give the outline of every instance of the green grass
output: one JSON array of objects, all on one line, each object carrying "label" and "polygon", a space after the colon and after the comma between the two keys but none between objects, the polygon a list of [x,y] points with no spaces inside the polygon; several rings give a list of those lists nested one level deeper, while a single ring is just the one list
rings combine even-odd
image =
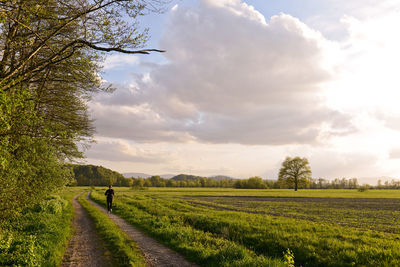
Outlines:
[{"label": "green grass", "polygon": [[[193,227],[183,222],[180,214],[174,213],[165,213],[161,210],[159,210],[158,199],[149,199],[149,207],[154,213],[146,211],[144,206],[140,206],[132,205],[131,200],[121,196],[116,196],[115,205],[112,210],[130,223],[142,229],[163,243],[185,256],[190,260],[204,266],[285,266],[280,258],[274,259],[262,255],[258,255],[253,251],[238,243],[220,236]],[[101,191],[92,193],[92,198],[100,204],[105,205],[104,197]],[[157,209],[160,213],[154,214]],[[172,210],[167,209],[168,212]],[[114,190],[120,190],[120,188]]]},{"label": "green grass", "polygon": [[369,190],[364,192],[360,192],[356,189],[299,189],[299,191],[295,191],[292,189],[238,189],[216,188],[159,188],[153,187],[142,191],[156,193],[160,196],[170,196],[176,194],[180,196],[247,196],[270,197],[289,197],[312,198],[400,198],[400,190]]},{"label": "green grass", "polygon": [[[399,191],[393,190],[372,190],[365,192],[359,192],[355,190],[303,190],[296,192],[288,190],[184,189],[154,189],[135,191],[116,187],[115,211],[132,224],[140,227],[166,244],[185,255],[190,259],[204,266],[239,265],[255,266],[266,265],[270,258],[280,259],[283,252],[290,248],[294,253],[296,265],[309,266],[400,266],[400,244],[398,234],[400,230]],[[103,189],[93,194],[93,198],[104,205]],[[266,260],[262,264],[256,261],[250,262],[251,257]],[[323,197],[329,199],[317,199]]]},{"label": "green grass", "polygon": [[144,258],[135,242],[133,241],[106,215],[88,202],[86,198],[86,193],[81,195],[78,199],[79,203],[87,210],[90,216],[93,220],[97,231],[100,236],[105,242],[108,248],[112,253],[113,260],[117,266],[146,266]]},{"label": "green grass", "polygon": [[45,200],[30,209],[25,210],[21,216],[12,220],[5,221],[0,227],[0,266],[57,266],[60,264],[72,232],[71,224],[73,216],[73,208],[71,204],[72,197],[76,194],[78,189],[67,188],[60,193],[50,196]]}]

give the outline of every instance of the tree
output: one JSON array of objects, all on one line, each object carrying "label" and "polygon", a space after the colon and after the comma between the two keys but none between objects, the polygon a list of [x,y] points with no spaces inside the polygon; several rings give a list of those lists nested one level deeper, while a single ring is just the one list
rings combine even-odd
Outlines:
[{"label": "tree", "polygon": [[294,186],[294,190],[297,192],[299,185],[305,185],[310,181],[312,172],[308,161],[306,158],[294,157],[296,158],[287,157],[283,163],[281,168],[279,174],[278,182],[290,186]]},{"label": "tree", "polygon": [[78,146],[79,143],[87,144],[91,142],[94,128],[88,114],[86,104],[94,92],[111,90],[110,86],[102,83],[99,74],[103,57],[108,52],[117,52],[133,54],[147,54],[151,52],[163,52],[156,49],[143,49],[148,37],[146,29],[140,30],[136,19],[147,11],[157,11],[164,1],[130,0],[1,0],[0,5],[0,181],[1,214],[11,210],[17,210],[31,204],[68,182],[71,177],[70,171],[63,167],[64,163],[83,156]]},{"label": "tree", "polygon": [[153,51],[162,52],[156,49],[141,49],[148,38],[146,29],[139,33],[137,18],[147,9],[156,10],[157,3],[161,5],[163,1],[129,0],[3,0],[0,2],[1,26],[2,37],[0,42],[3,52],[0,64],[1,90],[8,90],[21,83],[30,82],[39,75],[43,74],[53,67],[68,60],[77,55],[81,55],[83,60],[90,59],[96,61],[92,51],[115,52],[134,54],[148,54]]},{"label": "tree", "polygon": [[242,179],[238,180],[234,183],[234,187],[236,188],[249,189],[263,189],[267,188],[267,186],[264,182],[261,177],[255,176],[253,177],[248,178],[250,179]]},{"label": "tree", "polygon": [[102,84],[98,74],[101,69],[102,53],[111,52],[119,52],[133,54],[147,54],[152,51],[163,52],[156,49],[136,49],[142,47],[148,38],[146,29],[139,31],[136,18],[149,8],[156,10],[155,6],[149,4],[163,1],[109,0],[4,0],[0,2],[0,62],[0,90],[12,94],[16,91],[25,91],[31,95],[28,99],[34,106],[33,111],[40,120],[29,128],[15,129],[6,133],[10,135],[15,134],[45,137],[51,140],[51,144],[62,157],[72,158],[82,156],[79,152],[76,143],[83,141],[90,142],[94,129],[87,113],[86,102],[94,92],[111,89],[106,85]]},{"label": "tree", "polygon": [[135,187],[140,188],[144,187],[145,182],[144,178],[139,177],[135,179],[133,178],[134,179],[133,182],[132,186]]}]

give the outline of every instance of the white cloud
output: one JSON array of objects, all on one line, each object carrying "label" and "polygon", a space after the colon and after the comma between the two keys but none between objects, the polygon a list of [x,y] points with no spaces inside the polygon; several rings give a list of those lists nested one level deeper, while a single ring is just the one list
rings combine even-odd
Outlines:
[{"label": "white cloud", "polygon": [[391,159],[400,159],[400,147],[396,147],[394,149],[393,147],[390,151],[389,156]]},{"label": "white cloud", "polygon": [[311,0],[306,1],[315,14],[308,16],[304,21],[313,28],[317,29],[330,38],[337,40],[343,40],[347,35],[347,29],[339,23],[340,19],[344,16],[354,17],[358,20],[364,21],[373,18],[382,18],[394,12],[398,12],[400,8],[398,0],[382,0],[378,1],[372,0],[354,0],[350,1],[344,0],[326,0],[322,1],[318,0]]},{"label": "white cloud", "polygon": [[[266,144],[316,143],[322,135],[325,137],[338,132],[342,134],[352,128],[347,117],[342,113],[326,107],[320,94],[322,85],[331,79],[332,70],[325,57],[335,45],[323,38],[321,34],[311,29],[294,17],[284,14],[272,17],[268,24],[259,12],[252,7],[238,0],[205,1],[196,8],[179,8],[173,12],[160,46],[167,50],[166,56],[168,63],[151,67],[146,79],[137,79],[137,91],[123,89],[115,95],[103,98],[94,111],[98,121],[97,126],[101,135],[129,139],[141,142],[174,141],[178,142],[192,140],[215,143]],[[129,112],[125,109],[105,105],[118,102],[122,105],[129,105],[142,112]]]},{"label": "white cloud", "polygon": [[125,141],[116,139],[100,139],[96,142],[98,143],[92,145],[91,149],[86,152],[86,156],[90,159],[102,160],[119,162],[140,163],[156,164],[165,163],[171,163],[175,157],[171,153],[158,151],[156,152],[146,149],[134,146]]},{"label": "white cloud", "polygon": [[[132,75],[133,84],[117,85],[118,90],[112,94],[97,95],[91,105],[99,136],[116,138],[126,143],[137,142],[133,147],[154,151],[159,173],[170,172],[190,172],[201,175],[224,174],[241,177],[267,174],[269,178],[276,177],[281,161],[288,155],[306,156],[310,159],[314,175],[329,178],[341,177],[396,176],[400,171],[397,160],[400,144],[400,108],[398,104],[400,79],[398,73],[400,58],[400,41],[396,28],[400,23],[400,3],[396,0],[375,2],[361,0],[349,1],[345,7],[342,0],[329,0],[329,11],[335,13],[333,18],[323,14],[312,22],[312,28],[288,14],[280,14],[267,20],[254,8],[238,0],[204,0],[196,7],[177,6],[173,11],[159,46],[167,50],[163,64],[144,64],[134,60],[123,63],[125,59],[111,59],[109,65],[118,68],[139,64],[147,72]],[[122,168],[126,171],[154,172],[150,162],[151,154],[127,153],[118,142],[99,146],[95,153],[106,155],[97,157],[131,161],[143,169]],[[330,41],[313,28],[325,22],[324,27],[318,27],[325,34],[330,31],[343,31],[339,41]],[[174,157],[173,163],[161,163],[168,150]],[[123,166],[115,160],[113,166]]]},{"label": "white cloud", "polygon": [[253,20],[257,22],[259,22],[266,25],[266,22],[265,17],[252,6],[240,0],[206,0],[200,3],[204,4],[209,7],[213,7],[222,8],[228,10],[233,14],[243,17],[249,20]]},{"label": "white cloud", "polygon": [[178,3],[177,5],[176,3],[171,9],[171,11],[176,11],[179,7]]},{"label": "white cloud", "polygon": [[[391,118],[400,116],[400,107],[397,102],[400,97],[399,85],[400,87],[400,77],[397,72],[400,67],[400,38],[396,33],[397,27],[400,23],[400,3],[397,3],[397,8],[394,8],[383,15],[358,19],[354,17],[346,16],[342,17],[342,23],[346,26],[349,35],[342,43],[343,58],[334,81],[327,86],[328,90],[327,98],[330,106],[341,110],[345,110],[356,114],[366,110],[384,120],[388,118],[388,125],[393,123]],[[376,10],[386,10],[385,6],[390,6],[394,1],[384,1],[383,7]]]},{"label": "white cloud", "polygon": [[134,55],[120,54],[114,54],[107,56],[103,64],[103,70],[119,69],[126,68],[132,66],[138,65],[139,61],[138,57]]}]

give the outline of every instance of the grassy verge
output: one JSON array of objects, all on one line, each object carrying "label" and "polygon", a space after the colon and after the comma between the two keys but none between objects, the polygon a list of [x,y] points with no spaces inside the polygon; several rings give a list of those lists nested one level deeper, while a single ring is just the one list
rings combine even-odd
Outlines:
[{"label": "grassy verge", "polygon": [[58,266],[61,262],[64,253],[72,233],[71,223],[73,218],[73,208],[71,202],[73,196],[77,193],[76,189],[67,188],[63,192],[49,197],[40,203],[29,209],[26,209],[19,217],[5,221],[0,226],[0,266]]},{"label": "grassy verge", "polygon": [[135,242],[130,239],[123,231],[102,212],[88,202],[86,198],[86,193],[81,195],[78,199],[79,203],[87,210],[90,216],[93,220],[97,231],[100,236],[105,242],[108,248],[112,253],[113,259],[118,266],[145,266],[145,260]]},{"label": "grassy verge", "polygon": [[[287,266],[279,259],[266,257],[262,255],[258,255],[253,251],[248,249],[240,243],[221,237],[215,234],[197,229],[182,222],[182,218],[177,214],[153,214],[149,213],[142,207],[138,207],[120,199],[113,208],[113,211],[122,217],[130,223],[142,229],[169,247],[179,252],[190,260],[204,266]],[[103,195],[93,191],[92,197],[96,202],[105,206],[105,200]],[[156,205],[157,200],[150,205]]]}]

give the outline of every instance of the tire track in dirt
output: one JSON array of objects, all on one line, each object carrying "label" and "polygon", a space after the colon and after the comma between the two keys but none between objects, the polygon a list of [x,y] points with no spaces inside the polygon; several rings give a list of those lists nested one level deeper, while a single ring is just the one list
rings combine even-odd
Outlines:
[{"label": "tire track in dirt", "polygon": [[112,266],[111,259],[111,253],[106,248],[103,242],[97,234],[95,228],[94,224],[87,213],[77,200],[80,194],[72,199],[72,204],[74,208],[75,214],[73,225],[75,229],[75,233],[70,241],[62,262],[60,266],[62,267],[75,266],[93,266],[100,267],[107,266]]},{"label": "tire track in dirt", "polygon": [[90,203],[99,209],[104,213],[108,215],[110,219],[114,221],[128,236],[134,240],[141,250],[149,266],[166,267],[193,267],[199,266],[186,260],[185,258],[174,251],[159,243],[159,242],[143,233],[136,228],[129,224],[123,219],[116,215],[112,214],[108,214],[107,210],[98,204],[89,199],[90,192],[87,196]]}]

